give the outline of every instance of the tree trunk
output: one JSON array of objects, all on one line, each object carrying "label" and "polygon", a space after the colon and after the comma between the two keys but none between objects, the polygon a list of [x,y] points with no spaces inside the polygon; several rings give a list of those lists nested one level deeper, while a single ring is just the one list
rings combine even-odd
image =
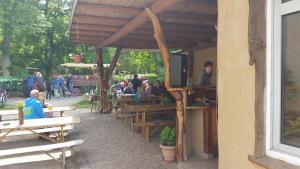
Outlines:
[{"label": "tree trunk", "polygon": [[98,49],[96,52],[97,58],[98,75],[99,77],[99,88],[100,106],[99,113],[104,113],[109,111],[109,106],[108,97],[107,93],[108,83],[105,77],[104,78],[105,74],[103,64],[103,51],[102,49]]},{"label": "tree trunk", "polygon": [[5,78],[6,77],[10,76],[9,68],[11,63],[9,54],[10,46],[10,38],[8,34],[4,34],[4,37],[2,47],[2,52],[3,56],[2,61],[2,74]]}]

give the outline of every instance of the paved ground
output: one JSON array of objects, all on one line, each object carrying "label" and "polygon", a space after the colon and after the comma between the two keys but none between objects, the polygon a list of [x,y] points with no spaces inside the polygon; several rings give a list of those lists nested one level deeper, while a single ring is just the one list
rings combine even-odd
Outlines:
[{"label": "paved ground", "polygon": [[[82,100],[83,96],[78,96],[74,97],[66,97],[59,100],[52,99],[50,100],[46,100],[46,102],[56,106],[70,106],[79,101]],[[26,98],[20,97],[11,97],[13,98],[9,98],[7,104],[11,105],[15,105],[19,102],[24,100]]]},{"label": "paved ground", "polygon": [[[71,112],[67,112],[66,114],[80,116],[82,122],[76,128],[66,139],[81,139],[85,140],[85,143],[73,149],[75,153],[73,157],[67,160],[67,168],[70,169],[133,169],[208,169],[217,169],[217,161],[215,160],[206,161],[193,156],[189,162],[176,164],[176,163],[169,164],[164,162],[162,159],[159,144],[158,135],[148,143],[143,140],[140,135],[129,131],[127,124],[123,120],[114,120],[110,114],[102,115],[97,115],[94,113],[89,113],[89,109],[82,109]],[[5,167],[1,167],[1,169],[57,169],[61,168],[60,163],[53,161],[47,161],[45,162],[38,162],[19,165],[13,165]],[[25,141],[17,143],[0,143],[0,149],[5,149],[15,147],[36,145],[45,143],[44,141],[38,140]],[[68,101],[69,103],[74,101]]]}]

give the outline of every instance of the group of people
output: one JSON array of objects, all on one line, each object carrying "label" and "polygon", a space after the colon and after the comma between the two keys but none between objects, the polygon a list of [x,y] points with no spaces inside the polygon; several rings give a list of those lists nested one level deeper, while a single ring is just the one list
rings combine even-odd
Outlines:
[{"label": "group of people", "polygon": [[25,96],[29,96],[31,91],[35,89],[41,92],[43,92],[45,90],[46,86],[45,81],[41,73],[40,72],[36,72],[30,75],[25,78],[24,83],[26,90]]},{"label": "group of people", "polygon": [[170,97],[169,93],[165,87],[164,82],[159,81],[161,80],[156,80],[155,85],[149,80],[144,78],[139,78],[137,74],[136,73],[132,79],[120,82],[112,86],[111,89],[114,98],[117,98],[118,95],[123,94],[134,94],[136,98],[141,99],[139,98],[144,99],[154,97]]},{"label": "group of people", "polygon": [[66,80],[62,75],[53,75],[46,83],[47,92],[46,95],[46,99],[51,99],[52,95],[55,99],[60,99],[61,97],[65,97],[68,95],[70,95],[72,97],[74,93],[73,91],[74,85],[74,81],[71,74],[70,74]]},{"label": "group of people", "polygon": [[50,99],[53,97],[57,99],[59,99],[62,97],[66,97],[67,93],[68,94],[73,97],[73,92],[74,82],[71,74],[68,76],[67,80],[61,75],[54,75],[51,77],[46,82],[45,80],[40,72],[37,72],[33,74],[28,76],[27,77],[24,81],[24,82],[26,86],[26,96],[29,96],[31,91],[33,90],[37,90],[40,92],[46,92],[46,99]]}]

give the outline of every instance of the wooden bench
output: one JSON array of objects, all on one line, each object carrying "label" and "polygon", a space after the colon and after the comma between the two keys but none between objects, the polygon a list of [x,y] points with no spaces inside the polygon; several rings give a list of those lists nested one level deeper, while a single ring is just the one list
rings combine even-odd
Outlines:
[{"label": "wooden bench", "polygon": [[[158,121],[153,121],[145,122],[144,124],[140,123],[138,123],[138,126],[143,128],[144,133],[142,133],[142,135],[147,142],[149,142],[150,135],[152,135],[156,132],[162,127],[165,126],[174,125],[177,123],[173,120],[167,120],[161,121],[163,120],[156,120]],[[150,132],[150,127],[156,127],[151,133]]]},{"label": "wooden bench", "polygon": [[[18,130],[13,132],[12,132],[6,135],[6,138],[2,141],[4,142],[13,141],[17,141],[31,139],[35,139],[39,137],[35,134],[29,131],[25,130]],[[59,137],[56,134],[61,131],[61,127],[52,127],[48,128],[38,129],[32,130],[35,132],[40,134],[41,133],[51,133],[50,136],[52,138],[54,138]],[[69,132],[74,129],[74,125],[68,125],[63,128],[64,132],[64,136],[68,135],[68,131]],[[4,133],[0,133],[0,137],[4,136],[6,134]]]},{"label": "wooden bench", "polygon": [[78,145],[83,144],[84,141],[82,140],[73,140],[75,141],[71,141],[53,144],[47,145],[42,145],[30,147],[17,148],[13,149],[0,150],[0,166],[7,165],[7,159],[4,157],[8,157],[8,159],[12,159],[11,158],[10,156],[14,155],[21,155],[31,153],[42,152],[44,153],[53,159],[57,161],[58,161],[59,158],[57,158],[48,153],[49,152],[55,150],[61,150],[61,154],[60,158],[64,169],[65,167],[66,149],[69,149],[74,146]]},{"label": "wooden bench", "polygon": [[[19,148],[7,150],[0,150],[0,157],[9,157],[11,161],[11,156],[16,156],[21,155],[23,159],[27,159],[23,156],[29,153],[45,152],[44,153],[53,159],[58,160],[48,152],[54,150],[61,150],[61,159],[64,169],[65,165],[66,149],[76,145],[82,144],[84,142],[81,140],[71,141],[65,142],[64,139],[64,129],[70,125],[74,125],[75,124],[80,123],[80,118],[75,116],[70,116],[66,117],[48,118],[24,120],[24,124],[19,124],[19,121],[12,121],[0,122],[0,128],[3,132],[0,137],[0,143],[9,135],[16,135],[21,133],[17,132],[24,132],[22,134],[29,134],[24,131],[30,132],[52,142],[48,145],[39,146],[31,147]],[[58,131],[58,137],[54,139],[49,137],[46,133],[50,130],[57,130],[57,128],[60,128],[60,131]]]}]

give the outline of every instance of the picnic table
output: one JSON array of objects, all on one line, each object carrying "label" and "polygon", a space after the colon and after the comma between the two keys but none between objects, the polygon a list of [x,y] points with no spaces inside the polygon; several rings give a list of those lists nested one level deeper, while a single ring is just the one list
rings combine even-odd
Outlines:
[{"label": "picnic table", "polygon": [[[50,113],[59,112],[61,117],[62,117],[64,112],[66,111],[75,110],[75,107],[52,107],[52,109],[44,108],[43,109],[44,112],[46,113]],[[18,110],[14,109],[16,110],[4,110],[0,111],[0,123],[2,120],[2,116],[13,115],[18,115]]]},{"label": "picnic table", "polygon": [[62,117],[64,112],[67,111],[75,110],[75,107],[52,107],[52,109],[45,108],[42,110],[46,113],[49,113],[60,112],[60,116]]},{"label": "picnic table", "polygon": [[[16,131],[28,131],[41,137],[49,141],[54,144],[31,147],[20,148],[7,150],[0,150],[0,157],[6,156],[24,154],[22,153],[43,152],[47,154],[47,155],[51,157],[48,152],[48,151],[56,149],[60,149],[62,154],[61,159],[64,167],[65,165],[65,149],[75,145],[82,144],[83,142],[82,140],[78,140],[74,141],[64,142],[64,127],[75,124],[80,123],[80,117],[68,116],[69,117],[46,118],[36,119],[24,120],[24,124],[20,125],[18,120],[10,121],[0,122],[0,129],[2,132],[0,136],[0,143],[8,136],[12,133]],[[57,139],[51,138],[48,134],[38,132],[38,130],[45,129],[54,128],[61,127],[58,131]],[[5,164],[5,160],[1,161]],[[56,160],[53,156],[52,158]],[[1,162],[0,165],[1,167]]]},{"label": "picnic table", "polygon": [[146,137],[147,133],[147,131],[145,134],[146,124],[146,114],[155,113],[164,113],[167,111],[177,110],[176,109],[176,105],[174,104],[128,104],[130,105],[125,105],[125,109],[135,112],[135,130],[138,131],[139,123],[139,112],[143,113],[142,114],[141,124],[142,128],[142,133],[143,137]]}]

